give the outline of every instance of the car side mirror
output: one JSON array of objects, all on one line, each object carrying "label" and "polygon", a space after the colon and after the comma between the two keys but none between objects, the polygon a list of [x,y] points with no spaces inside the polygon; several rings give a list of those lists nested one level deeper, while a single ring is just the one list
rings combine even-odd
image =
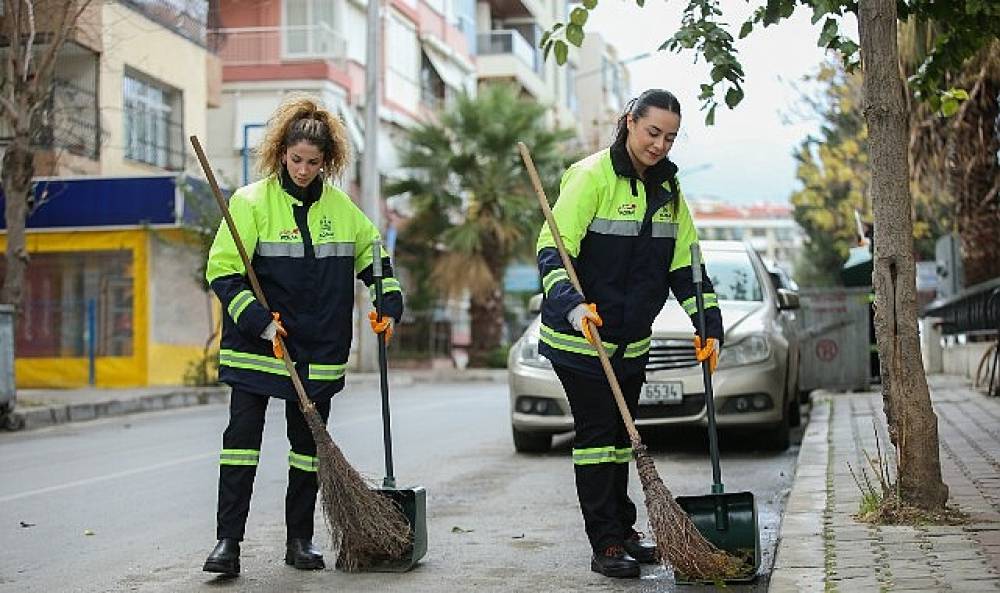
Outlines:
[{"label": "car side mirror", "polygon": [[529,300],[528,303],[528,312],[533,315],[538,314],[541,310],[542,303],[543,299],[543,295],[541,293],[533,295]]},{"label": "car side mirror", "polygon": [[785,289],[777,289],[778,303],[778,310],[794,310],[800,308],[800,298],[797,292]]}]

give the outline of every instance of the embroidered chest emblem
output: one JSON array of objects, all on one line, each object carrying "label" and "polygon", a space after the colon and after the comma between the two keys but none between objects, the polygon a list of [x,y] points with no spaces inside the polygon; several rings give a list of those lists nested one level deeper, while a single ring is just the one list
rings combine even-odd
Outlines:
[{"label": "embroidered chest emblem", "polygon": [[618,207],[618,214],[623,216],[627,216],[634,215],[636,211],[637,205],[634,203],[626,203],[628,204],[623,204]]},{"label": "embroidered chest emblem", "polygon": [[301,234],[299,229],[300,228],[296,227],[291,229],[286,229],[279,232],[279,239],[282,241],[301,241]]},{"label": "embroidered chest emblem", "polygon": [[671,220],[671,209],[665,206],[656,212],[653,218],[654,221],[661,222],[667,222]]},{"label": "embroidered chest emblem", "polygon": [[321,219],[319,223],[320,231],[318,239],[332,239],[334,236],[331,219],[325,215]]}]

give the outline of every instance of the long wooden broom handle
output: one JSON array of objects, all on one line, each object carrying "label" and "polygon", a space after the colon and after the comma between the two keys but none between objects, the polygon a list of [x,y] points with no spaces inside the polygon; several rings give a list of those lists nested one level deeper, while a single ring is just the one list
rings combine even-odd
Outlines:
[{"label": "long wooden broom handle", "polygon": [[[191,135],[190,140],[215,198],[233,238],[247,273],[255,297],[265,309],[271,310],[254,271],[228,207],[219,187],[213,172],[197,136]],[[282,350],[282,357],[286,370],[290,376],[299,399],[300,405],[304,408],[314,406],[306,394],[305,389],[291,359],[282,337],[278,333],[276,337]]]},{"label": "long wooden broom handle", "polygon": [[[523,142],[518,142],[518,148],[527,170],[564,267],[572,284],[580,294],[584,295],[583,290],[573,265],[569,257],[550,208],[528,148]],[[640,439],[635,424],[625,402],[623,394],[596,325],[591,324],[591,333],[595,340],[595,346],[603,368],[611,388],[621,415],[631,440],[637,443]]]}]

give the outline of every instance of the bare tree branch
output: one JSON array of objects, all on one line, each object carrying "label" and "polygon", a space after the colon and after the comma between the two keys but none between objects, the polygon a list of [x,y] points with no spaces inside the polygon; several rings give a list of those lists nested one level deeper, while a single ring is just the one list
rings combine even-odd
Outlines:
[{"label": "bare tree branch", "polygon": [[34,42],[36,31],[35,25],[34,8],[32,0],[24,0],[25,7],[27,12],[28,37],[22,74],[22,80],[26,82],[28,81],[29,70],[33,51]]}]

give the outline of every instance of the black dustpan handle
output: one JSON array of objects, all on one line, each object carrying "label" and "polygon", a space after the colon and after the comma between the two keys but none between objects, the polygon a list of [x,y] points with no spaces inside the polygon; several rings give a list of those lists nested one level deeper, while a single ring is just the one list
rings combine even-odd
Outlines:
[{"label": "black dustpan handle", "polygon": [[[708,421],[709,446],[713,473],[713,481],[712,490],[713,494],[724,493],[724,487],[721,481],[720,456],[719,452],[712,378],[709,359],[702,362],[706,410]],[[697,319],[698,333],[701,337],[703,345],[707,343],[707,338],[705,334],[705,322],[703,288],[702,261],[699,244],[694,242],[691,246],[691,257],[692,275],[696,293]]]},{"label": "black dustpan handle", "polygon": [[[385,476],[383,482],[383,487],[392,488],[396,486],[393,470],[391,427],[387,372],[387,357],[385,333],[377,334],[378,347],[381,397],[385,462]],[[383,295],[383,274],[381,241],[377,239],[373,243],[373,277],[375,289],[375,311],[380,321],[382,317]]]}]

